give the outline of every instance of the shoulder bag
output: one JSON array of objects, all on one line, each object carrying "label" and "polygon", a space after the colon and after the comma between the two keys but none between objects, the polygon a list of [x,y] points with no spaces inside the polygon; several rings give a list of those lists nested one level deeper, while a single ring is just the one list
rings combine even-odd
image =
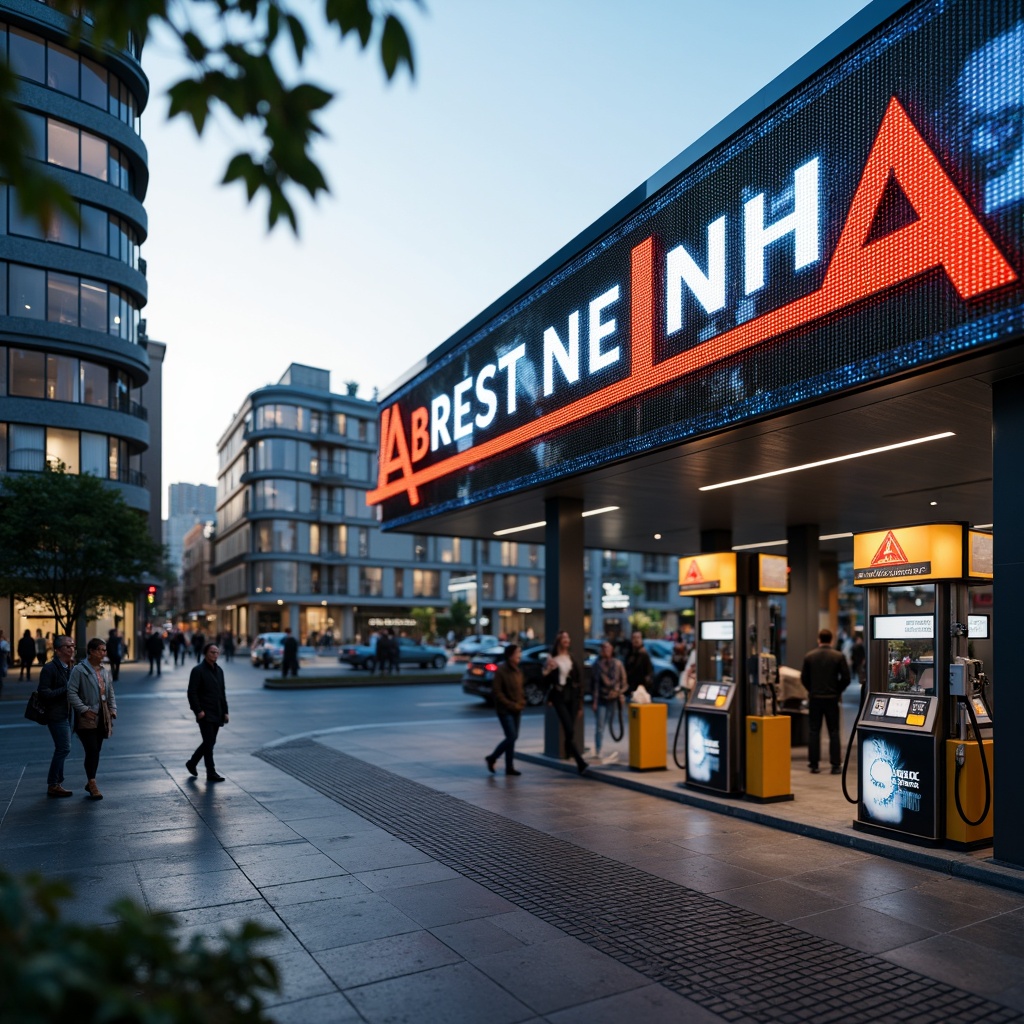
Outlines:
[{"label": "shoulder bag", "polygon": [[33,691],[29,696],[24,715],[25,718],[40,724],[49,724],[49,715],[45,704],[38,691]]}]

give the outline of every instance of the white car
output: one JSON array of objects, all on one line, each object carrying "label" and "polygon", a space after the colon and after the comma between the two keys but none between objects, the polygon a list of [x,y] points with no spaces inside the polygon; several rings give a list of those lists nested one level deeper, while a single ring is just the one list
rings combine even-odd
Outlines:
[{"label": "white car", "polygon": [[500,641],[495,635],[472,635],[467,637],[456,646],[454,654],[469,657],[498,646]]}]

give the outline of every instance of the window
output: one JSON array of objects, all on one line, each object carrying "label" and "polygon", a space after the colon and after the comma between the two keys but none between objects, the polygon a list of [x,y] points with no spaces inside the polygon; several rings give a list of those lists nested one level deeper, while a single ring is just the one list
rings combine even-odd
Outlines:
[{"label": "window", "polygon": [[366,528],[359,528],[358,533],[358,557],[363,558],[369,557],[369,530]]},{"label": "window", "polygon": [[86,404],[105,407],[109,405],[109,372],[106,367],[83,360],[80,364],[81,384],[81,400]]},{"label": "window", "polygon": [[80,240],[80,233],[78,225],[69,214],[63,211],[57,211],[52,218],[46,229],[46,241],[78,248]]},{"label": "window", "polygon": [[43,239],[44,235],[42,227],[36,219],[24,213],[21,208],[17,190],[11,187],[7,189],[9,199],[10,208],[9,221],[9,234],[38,239]]},{"label": "window", "polygon": [[18,397],[41,398],[45,397],[46,374],[44,353],[11,348],[10,355],[9,395]]},{"label": "window", "polygon": [[104,478],[109,477],[108,450],[108,438],[104,435],[82,432],[81,437],[81,472]]},{"label": "window", "polygon": [[404,598],[405,594],[405,577],[404,570],[397,568],[394,571],[394,596],[397,598]]},{"label": "window", "polygon": [[[110,180],[120,185],[109,172],[108,157],[108,146],[107,141],[84,130],[81,133],[81,172],[85,174],[103,181]],[[112,159],[117,147],[110,147]],[[126,188],[125,184],[119,187]]]},{"label": "window", "polygon": [[11,424],[9,428],[10,434],[10,447],[8,468],[13,471],[27,471],[42,472],[45,464],[45,431],[43,427]]},{"label": "window", "polygon": [[513,567],[517,565],[518,559],[518,542],[502,541],[500,549],[501,561],[501,565],[507,567]]},{"label": "window", "polygon": [[527,576],[527,600],[531,602],[540,602],[542,599],[542,590],[541,577],[534,575]]},{"label": "window", "polygon": [[45,316],[46,279],[45,272],[39,269],[12,263],[9,267],[10,291],[10,315],[42,320]]},{"label": "window", "polygon": [[29,144],[26,150],[26,156],[42,161],[46,159],[46,143],[47,119],[43,116],[25,111],[20,112],[29,134]]},{"label": "window", "polygon": [[379,567],[359,566],[359,596],[378,597],[382,595],[382,578],[383,570]]},{"label": "window", "polygon": [[71,357],[59,355],[48,355],[46,362],[47,379],[46,384],[46,397],[51,400],[69,402],[75,402],[79,401],[78,383],[79,371],[77,359]]},{"label": "window", "polygon": [[427,598],[440,596],[440,573],[436,570],[413,569],[413,598]]},{"label": "window", "polygon": [[424,535],[414,535],[413,559],[417,562],[424,562],[429,560],[429,538]]},{"label": "window", "polygon": [[[321,533],[320,524],[312,522],[309,526],[309,532],[308,551],[315,555],[321,553]],[[325,542],[326,540],[326,530],[325,532]]]},{"label": "window", "polygon": [[79,141],[80,133],[78,129],[57,120],[49,119],[47,127],[47,161],[51,164],[78,172],[80,168]]},{"label": "window", "polygon": [[46,83],[49,87],[60,91],[77,98],[79,94],[79,59],[76,54],[62,46],[49,42],[47,46],[47,68]]},{"label": "window", "polygon": [[334,528],[337,532],[337,545],[336,552],[341,556],[348,556],[348,527],[345,525],[340,525]]},{"label": "window", "polygon": [[503,575],[503,600],[517,600],[518,580],[517,575],[512,573],[507,573]]},{"label": "window", "polygon": [[8,367],[7,364],[7,350],[4,346],[0,346],[0,396],[7,394]]},{"label": "window", "polygon": [[81,58],[81,99],[95,106],[105,109],[108,101],[107,70],[100,65],[86,58]]},{"label": "window", "polygon": [[643,571],[647,573],[671,573],[670,556],[658,554],[643,554]]},{"label": "window", "polygon": [[0,472],[7,472],[8,467],[7,460],[7,432],[8,428],[6,423],[0,423]]},{"label": "window", "polygon": [[46,55],[43,41],[38,37],[11,26],[9,30],[9,62],[15,74],[41,84],[45,82],[45,65]]},{"label": "window", "polygon": [[74,276],[58,273],[52,270],[47,273],[47,319],[51,322],[77,326],[79,322],[79,279]]},{"label": "window", "polygon": [[493,600],[494,596],[495,580],[495,573],[483,573],[481,581],[481,599],[488,600]]},{"label": "window", "polygon": [[347,451],[348,461],[348,474],[355,480],[365,481],[370,479],[370,456],[368,452],[355,450]]},{"label": "window", "polygon": [[92,252],[106,254],[108,250],[107,228],[108,216],[105,211],[82,203],[81,208],[82,223],[81,228],[81,247]]},{"label": "window", "polygon": [[331,566],[329,570],[330,578],[330,592],[334,594],[348,594],[348,566]]},{"label": "window", "polygon": [[85,329],[106,332],[107,328],[107,288],[102,283],[83,279],[81,283],[81,327]]},{"label": "window", "polygon": [[54,466],[58,463],[63,463],[68,473],[78,474],[80,465],[79,452],[79,431],[49,427],[47,431],[46,446],[46,461],[50,466]]},{"label": "window", "polygon": [[335,413],[333,416],[333,432],[339,435],[344,436],[346,433],[346,415],[343,413]]},{"label": "window", "polygon": [[440,561],[444,563],[452,564],[463,562],[462,551],[463,544],[461,538],[439,538],[437,541]]}]

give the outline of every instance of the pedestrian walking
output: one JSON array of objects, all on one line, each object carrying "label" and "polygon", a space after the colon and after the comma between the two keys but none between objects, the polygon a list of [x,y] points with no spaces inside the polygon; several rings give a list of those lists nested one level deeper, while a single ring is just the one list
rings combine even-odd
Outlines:
[{"label": "pedestrian walking", "polygon": [[383,628],[378,635],[375,644],[375,666],[371,673],[372,675],[378,668],[382,676],[390,669],[390,648],[389,639],[386,631]]},{"label": "pedestrian walking", "polygon": [[505,736],[491,754],[485,758],[489,771],[494,774],[496,761],[504,754],[505,760],[505,775],[518,777],[522,773],[514,767],[514,746],[519,734],[521,713],[526,703],[524,695],[523,676],[519,667],[522,653],[519,645],[511,644],[505,649],[503,663],[497,667],[492,685],[492,692],[498,719]]},{"label": "pedestrian walking", "polygon": [[195,716],[201,733],[202,741],[185,765],[191,776],[197,776],[197,769],[200,758],[204,759],[207,782],[219,782],[225,779],[216,772],[213,753],[220,727],[228,724],[228,709],[223,671],[217,663],[220,652],[216,644],[211,643],[204,645],[203,660],[191,670],[187,694],[189,705]]},{"label": "pedestrian walking", "polygon": [[182,665],[184,662],[184,653],[185,639],[181,629],[174,629],[169,639],[169,646],[172,654],[172,658],[174,667],[178,666],[180,657]]},{"label": "pedestrian walking", "polygon": [[110,667],[111,681],[118,682],[120,667],[124,654],[122,641],[118,630],[115,628],[109,630],[106,644],[107,652],[107,657]]},{"label": "pedestrian walking", "polygon": [[68,700],[74,715],[74,730],[83,745],[86,780],[85,788],[92,800],[103,800],[103,795],[98,788],[96,777],[103,742],[112,735],[113,721],[117,716],[115,695],[110,671],[102,662],[107,653],[107,644],[100,638],[92,638],[87,645],[87,658],[72,669],[68,685]]},{"label": "pedestrian walking", "polygon": [[583,671],[577,659],[570,653],[571,639],[568,631],[562,630],[556,636],[551,652],[544,665],[542,677],[548,688],[547,704],[554,709],[563,730],[566,753],[575,760],[579,774],[586,771],[588,766],[575,745],[575,722],[583,713]]},{"label": "pedestrian walking", "polygon": [[41,667],[47,663],[48,650],[47,641],[41,629],[37,629],[34,641],[35,647],[35,656],[37,664]]},{"label": "pedestrian walking", "polygon": [[203,661],[206,644],[206,639],[205,634],[200,631],[196,631],[192,636],[191,643],[196,659],[197,665]]},{"label": "pedestrian walking", "polygon": [[595,737],[594,746],[595,756],[608,764],[618,759],[618,751],[611,751],[606,758],[602,758],[602,752],[604,732],[614,713],[624,703],[628,685],[625,669],[621,661],[614,657],[614,649],[612,643],[606,640],[601,644],[599,656],[592,666],[590,695],[593,709],[595,713]]},{"label": "pedestrian walking", "polygon": [[299,645],[297,639],[292,635],[290,627],[286,627],[282,641],[282,659],[281,664],[282,678],[286,678],[290,672],[293,677],[297,677],[299,667],[298,654]]},{"label": "pedestrian walking", "polygon": [[160,677],[164,646],[164,641],[161,632],[152,628],[145,638],[145,647],[149,662],[149,669],[148,676],[153,676],[155,667],[155,674]]},{"label": "pedestrian walking", "polygon": [[63,787],[65,762],[70,750],[70,707],[68,699],[68,687],[75,650],[75,643],[70,637],[60,636],[54,640],[54,658],[41,669],[37,690],[46,708],[48,719],[47,724],[54,747],[47,779],[47,797],[70,797],[73,793]]},{"label": "pedestrian walking", "polygon": [[30,630],[26,629],[18,642],[17,651],[20,665],[19,680],[25,679],[31,682],[31,668],[36,655],[36,648]]},{"label": "pedestrian walking", "polygon": [[389,669],[394,674],[400,673],[400,641],[393,629],[389,631],[388,642]]},{"label": "pedestrian walking", "polygon": [[226,661],[230,664],[233,660],[236,646],[234,636],[232,632],[228,630],[223,637],[222,650]]},{"label": "pedestrian walking", "polygon": [[631,637],[631,645],[625,659],[625,668],[628,684],[628,690],[631,695],[641,684],[650,692],[653,681],[653,665],[649,655],[643,643],[643,634],[638,630],[633,630]]},{"label": "pedestrian walking", "polygon": [[819,646],[806,654],[801,671],[801,681],[808,693],[808,725],[809,729],[808,748],[809,769],[811,773],[819,773],[821,727],[824,719],[829,737],[829,751],[832,774],[841,774],[841,753],[839,700],[850,680],[850,671],[846,656],[831,646],[834,634],[828,629],[821,629],[818,635]]}]

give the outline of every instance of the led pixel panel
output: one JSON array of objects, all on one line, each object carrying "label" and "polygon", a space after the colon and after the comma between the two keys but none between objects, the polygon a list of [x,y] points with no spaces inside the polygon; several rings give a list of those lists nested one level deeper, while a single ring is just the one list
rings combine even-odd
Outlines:
[{"label": "led pixel panel", "polygon": [[933,0],[909,6],[671,182],[553,274],[490,319],[387,398],[381,409],[379,477],[369,501],[381,505],[384,525],[399,525],[533,486],[869,384],[964,353],[1011,342],[1024,330],[1024,294],[1021,283],[1024,194],[1024,0]]}]

